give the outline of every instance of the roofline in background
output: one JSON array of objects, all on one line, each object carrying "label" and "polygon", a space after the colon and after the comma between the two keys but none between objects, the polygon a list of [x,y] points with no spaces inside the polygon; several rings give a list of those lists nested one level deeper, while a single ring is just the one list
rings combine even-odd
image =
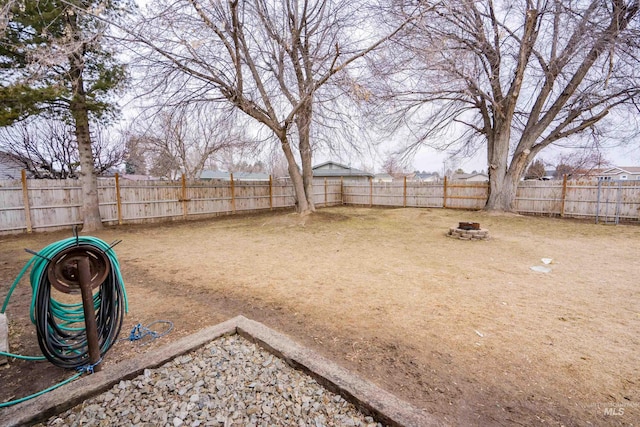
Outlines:
[{"label": "roofline in background", "polygon": [[324,166],[328,164],[334,164],[334,165],[342,167],[346,169],[353,169],[347,165],[346,165],[332,161],[328,161],[321,163],[311,167],[314,169]]}]

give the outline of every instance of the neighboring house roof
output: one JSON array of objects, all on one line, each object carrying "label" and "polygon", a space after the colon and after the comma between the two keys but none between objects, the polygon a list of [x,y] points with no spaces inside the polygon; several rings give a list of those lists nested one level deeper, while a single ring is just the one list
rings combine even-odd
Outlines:
[{"label": "neighboring house roof", "polygon": [[387,173],[380,173],[374,175],[374,179],[379,182],[392,182],[394,177]]},{"label": "neighboring house roof", "polygon": [[216,179],[229,180],[230,176],[229,172],[218,171],[204,170],[203,170],[200,175],[200,179],[205,179],[209,180],[212,179]]},{"label": "neighboring house roof", "polygon": [[[602,176],[603,172],[610,168],[602,169],[583,169],[579,168],[581,169],[576,169],[568,173],[567,176],[570,179],[594,178]],[[562,178],[561,174],[555,177],[558,179]]]},{"label": "neighboring house roof", "polygon": [[439,175],[434,173],[418,173],[414,174],[413,179],[414,181],[427,182],[437,181],[439,179]]},{"label": "neighboring house roof", "polygon": [[[249,181],[269,181],[269,175],[265,173],[234,172],[233,175],[234,180]],[[200,179],[205,180],[223,180],[230,181],[230,172],[220,171],[203,170],[200,176]]]},{"label": "neighboring house roof", "polygon": [[601,171],[600,175],[616,175],[621,174],[640,175],[640,166],[626,166],[620,167],[617,166]]},{"label": "neighboring house roof", "polygon": [[488,182],[489,178],[488,175],[484,173],[472,173],[466,174],[453,174],[452,176],[452,180],[477,180],[475,181],[483,180],[487,180]]},{"label": "neighboring house roof", "polygon": [[235,172],[234,171],[233,176],[235,180],[248,181],[268,181],[270,176],[269,174],[265,173],[257,173],[239,172]]},{"label": "neighboring house roof", "polygon": [[329,161],[317,165],[313,167],[313,177],[332,177],[336,178],[341,177],[369,177],[373,178],[375,176],[373,174],[368,172],[356,169],[348,166],[333,162]]},{"label": "neighboring house roof", "polygon": [[124,179],[135,181],[160,180],[159,179],[159,178],[154,177],[145,175],[131,174],[123,174],[120,176],[123,180]]},{"label": "neighboring house roof", "polygon": [[118,169],[114,167],[111,167],[106,170],[102,172],[99,176],[100,177],[110,178],[114,177],[117,172],[119,175],[119,171]]},{"label": "neighboring house roof", "polygon": [[618,180],[622,181],[631,180],[636,181],[640,181],[640,167],[636,166],[624,166],[620,167],[616,166],[606,169],[602,170],[597,174],[595,174],[598,180],[610,181],[611,180],[617,181]]}]

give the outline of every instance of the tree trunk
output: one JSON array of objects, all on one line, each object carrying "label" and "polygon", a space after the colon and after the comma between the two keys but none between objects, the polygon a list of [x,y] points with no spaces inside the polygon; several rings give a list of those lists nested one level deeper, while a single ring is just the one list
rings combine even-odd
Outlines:
[{"label": "tree trunk", "polygon": [[493,173],[489,183],[489,196],[484,208],[485,210],[494,211],[503,211],[510,212],[514,210],[513,208],[520,176],[516,176],[509,173]]},{"label": "tree trunk", "polygon": [[[491,211],[511,211],[517,188],[517,180],[514,187],[512,180],[509,176],[508,159],[508,152],[510,133],[507,126],[502,132],[498,131],[488,139],[488,156],[489,194],[484,209]],[[499,128],[499,124],[495,127]]]},{"label": "tree trunk", "polygon": [[312,151],[310,140],[310,132],[312,112],[312,106],[309,101],[305,106],[301,108],[296,119],[296,126],[298,130],[299,140],[299,147],[301,158],[302,170],[302,174],[305,196],[310,212],[315,212],[313,184]]},{"label": "tree trunk", "polygon": [[[531,152],[528,148],[522,151],[516,150],[511,161],[509,167],[508,149],[495,147],[509,143],[509,135],[501,135],[490,146],[496,149],[490,152],[489,163],[489,196],[484,209],[492,211],[504,211],[513,212],[519,183],[527,166],[530,162]],[[498,154],[501,150],[504,154],[502,155]]]},{"label": "tree trunk", "polygon": [[80,169],[80,179],[82,195],[83,232],[92,232],[103,228],[99,207],[97,179],[95,172],[91,141],[87,104],[82,73],[84,64],[82,53],[76,51],[70,59],[71,66],[70,70],[73,96],[69,107],[75,123],[75,134],[78,146]]},{"label": "tree trunk", "polygon": [[295,157],[286,136],[280,138],[281,140],[281,146],[285,155],[288,165],[289,176],[291,178],[294,189],[296,200],[296,211],[301,214],[307,214],[313,212],[309,206],[305,193],[305,188],[302,176],[297,164]]}]

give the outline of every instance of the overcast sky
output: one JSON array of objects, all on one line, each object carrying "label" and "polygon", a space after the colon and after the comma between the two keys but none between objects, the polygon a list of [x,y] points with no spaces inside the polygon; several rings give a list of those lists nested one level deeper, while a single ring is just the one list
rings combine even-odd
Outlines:
[{"label": "overcast sky", "polygon": [[[444,173],[448,168],[453,170],[461,168],[466,172],[487,170],[486,147],[482,147],[475,155],[467,158],[451,158],[449,154],[438,151],[428,147],[424,147],[417,152],[408,169],[422,171]],[[326,161],[335,161],[348,164],[353,167],[367,166],[379,172],[385,157],[385,152],[393,151],[395,147],[391,144],[370,151],[365,157],[355,155],[341,159],[337,159],[321,152],[316,152],[313,160],[315,165]],[[602,151],[606,159],[616,166],[640,166],[640,139],[626,145],[608,149]],[[538,157],[548,163],[553,163],[561,152],[549,146]],[[146,8],[153,0],[134,0],[140,8]]]}]

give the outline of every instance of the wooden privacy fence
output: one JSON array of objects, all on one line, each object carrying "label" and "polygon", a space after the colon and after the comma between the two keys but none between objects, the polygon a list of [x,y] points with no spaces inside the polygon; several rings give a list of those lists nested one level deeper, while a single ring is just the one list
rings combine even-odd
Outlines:
[{"label": "wooden privacy fence", "polygon": [[[184,177],[178,181],[133,181],[122,179],[117,177],[98,180],[99,209],[104,224],[138,223],[214,216],[245,212],[295,207],[294,189],[291,184],[275,182],[271,179],[267,181],[236,181],[231,174],[231,181],[187,181]],[[81,186],[77,180],[27,180],[23,175],[22,181],[0,180],[0,234],[61,229],[82,224],[81,201]],[[314,183],[314,202],[320,207],[342,204],[340,181],[330,182],[326,181]]]},{"label": "wooden privacy fence", "polygon": [[569,181],[565,177],[564,181],[526,181],[519,184],[515,207],[517,212],[525,214],[539,214],[578,218],[594,218],[602,222],[635,221],[640,220],[640,181],[599,181],[595,180]]},{"label": "wooden privacy fence", "polygon": [[349,205],[374,206],[450,208],[467,209],[483,209],[488,196],[488,187],[486,183],[455,181],[451,182],[446,179],[439,183],[429,183],[409,182],[405,179],[399,182],[383,183],[376,183],[371,180],[367,182],[343,182],[343,203]]},{"label": "wooden privacy fence", "polygon": [[[188,181],[184,178],[178,181],[128,181],[117,177],[99,180],[100,211],[105,224],[135,223],[198,218],[254,211],[261,211],[296,206],[292,184],[269,181]],[[599,218],[606,223],[614,219],[638,221],[640,212],[640,181],[619,182],[565,181],[529,181],[520,183],[514,208],[519,213],[581,218]],[[403,181],[390,183],[377,183],[373,181],[339,181],[326,179],[314,181],[314,201],[318,207],[338,205],[480,209],[486,204],[489,186],[485,183],[454,182],[420,183]],[[28,180],[23,176],[22,181],[0,180],[0,234],[61,229],[82,223],[81,206],[81,188],[77,180]]]}]

